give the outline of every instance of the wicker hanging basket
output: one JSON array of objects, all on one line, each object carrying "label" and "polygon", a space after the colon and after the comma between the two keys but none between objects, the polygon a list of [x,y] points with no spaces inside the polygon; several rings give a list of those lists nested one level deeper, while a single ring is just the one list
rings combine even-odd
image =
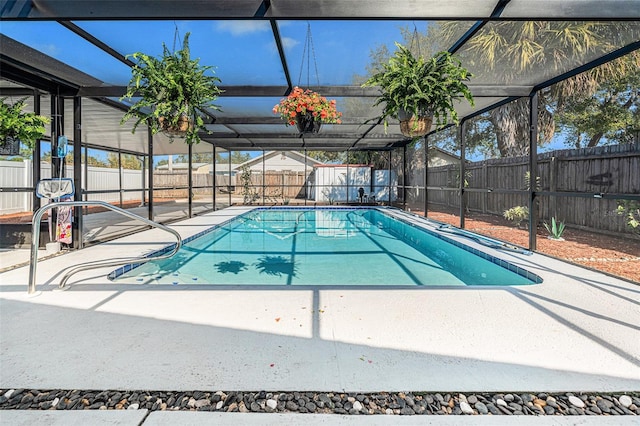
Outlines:
[{"label": "wicker hanging basket", "polygon": [[0,155],[4,155],[11,156],[19,155],[20,151],[20,140],[10,137],[6,137],[4,140],[0,140]]},{"label": "wicker hanging basket", "polygon": [[165,117],[159,117],[158,121],[163,133],[173,137],[182,137],[186,135],[187,131],[193,128],[193,122],[185,115],[183,115],[179,118],[177,126],[172,126],[169,120],[165,119]]},{"label": "wicker hanging basket", "polygon": [[427,116],[418,116],[420,117],[412,116],[409,120],[400,120],[400,128],[401,132],[404,136],[411,137],[420,137],[426,135],[431,129],[433,117],[429,115]]}]

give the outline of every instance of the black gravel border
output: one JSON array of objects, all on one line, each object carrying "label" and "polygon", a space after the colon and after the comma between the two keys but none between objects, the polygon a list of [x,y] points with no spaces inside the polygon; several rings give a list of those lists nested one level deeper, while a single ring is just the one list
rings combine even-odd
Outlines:
[{"label": "black gravel border", "polygon": [[350,393],[338,392],[197,391],[53,390],[17,389],[0,389],[0,409],[53,410],[129,410],[144,409],[154,411],[169,410],[230,412],[309,413],[364,415],[569,415],[621,415],[640,416],[640,392],[613,393],[530,393],[526,392],[498,393],[478,392],[474,393],[444,392],[439,393],[405,392]]}]

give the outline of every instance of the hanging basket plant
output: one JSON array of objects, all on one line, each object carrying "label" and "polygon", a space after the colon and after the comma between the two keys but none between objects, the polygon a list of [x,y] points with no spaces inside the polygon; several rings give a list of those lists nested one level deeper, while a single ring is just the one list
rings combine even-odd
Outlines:
[{"label": "hanging basket plant", "polygon": [[184,138],[187,144],[200,143],[199,131],[207,132],[203,118],[206,114],[206,109],[220,110],[219,106],[211,104],[222,92],[217,86],[221,79],[213,75],[213,66],[201,66],[198,59],[191,59],[188,39],[191,33],[187,33],[179,50],[171,53],[163,42],[163,54],[159,57],[153,57],[140,52],[126,56],[138,61],[132,68],[132,77],[127,87],[127,91],[121,100],[136,100],[122,118],[121,125],[133,118],[137,119],[131,133],[141,124],[150,126],[153,134],[164,132],[172,142],[175,137]]},{"label": "hanging basket plant", "polygon": [[19,155],[20,142],[32,150],[35,146],[35,142],[43,137],[46,131],[46,126],[50,121],[48,117],[43,116],[32,113],[25,113],[23,110],[27,98],[23,98],[12,104],[7,103],[6,98],[2,98],[0,108],[0,155]]},{"label": "hanging basket plant", "polygon": [[410,137],[423,136],[431,130],[431,125],[435,124],[438,129],[450,123],[458,124],[460,120],[453,104],[464,98],[473,106],[473,96],[465,83],[471,76],[468,70],[462,66],[460,61],[450,53],[445,51],[439,53],[427,60],[420,56],[416,58],[406,46],[396,43],[397,50],[387,63],[382,65],[382,70],[369,78],[362,86],[380,86],[381,94],[373,105],[384,105],[381,117],[387,129],[389,117],[399,119],[401,123],[401,130],[404,135]]},{"label": "hanging basket plant", "polygon": [[340,124],[342,113],[337,111],[336,100],[328,100],[323,96],[309,89],[304,90],[296,86],[291,93],[278,104],[274,106],[273,113],[279,115],[284,121],[286,126],[297,126],[299,133],[318,133],[322,123],[335,124]]}]

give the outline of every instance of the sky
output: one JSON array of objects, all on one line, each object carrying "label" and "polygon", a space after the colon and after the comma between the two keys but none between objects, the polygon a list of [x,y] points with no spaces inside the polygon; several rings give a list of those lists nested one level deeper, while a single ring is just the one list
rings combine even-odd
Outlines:
[{"label": "sky", "polygon": [[[190,32],[190,45],[192,57],[199,57],[203,65],[213,66],[223,85],[249,84],[254,85],[275,85],[286,84],[269,21],[80,21],[74,23],[124,55],[140,51],[154,56],[162,54],[162,42],[171,50],[177,49],[186,33]],[[303,59],[308,21],[279,21],[278,23],[293,84],[306,83],[306,70],[311,62],[312,77],[310,83],[315,84],[318,79],[321,84],[349,84],[354,74],[364,74],[370,50],[384,43],[392,49],[394,41],[401,41],[400,27],[410,23],[395,21],[316,21],[310,23],[313,51]],[[130,79],[129,68],[56,22],[35,21],[23,22],[3,21],[0,25],[2,33],[110,84],[125,85]],[[300,68],[304,61],[305,75],[299,82]],[[316,63],[318,71],[316,78],[314,71]]]},{"label": "sky", "polygon": [[[214,66],[216,75],[222,80],[221,85],[287,85],[269,21],[208,21],[80,21],[74,23],[124,55],[140,51],[154,56],[162,54],[163,42],[169,50],[177,49],[186,33],[190,33],[190,45],[192,57],[199,57],[201,64]],[[394,51],[394,42],[402,40],[401,27],[413,27],[414,23],[409,21],[277,21],[293,85],[331,85],[352,84],[354,74],[364,75],[370,59],[370,52],[378,46],[386,45],[390,51]],[[56,22],[36,21],[19,22],[3,21],[0,25],[0,32],[110,84],[127,85],[131,75],[129,67],[91,44]],[[271,108],[279,99],[221,98],[216,103],[221,105],[225,111],[236,114],[240,108],[249,115],[253,110],[263,115],[271,113]],[[558,136],[545,150],[565,148],[564,139]],[[423,33],[429,23],[419,23],[417,29]],[[311,50],[307,42],[307,33],[309,26],[311,31]]]}]

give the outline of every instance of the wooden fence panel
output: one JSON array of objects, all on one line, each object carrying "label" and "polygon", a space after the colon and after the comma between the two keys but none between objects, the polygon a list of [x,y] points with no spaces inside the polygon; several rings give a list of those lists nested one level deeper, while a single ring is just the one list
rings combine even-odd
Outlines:
[{"label": "wooden fence panel", "polygon": [[[628,233],[624,218],[616,214],[617,200],[598,198],[597,194],[640,194],[640,144],[628,144],[573,150],[562,150],[539,154],[537,162],[538,183],[541,190],[553,192],[578,192],[596,195],[592,197],[538,197],[539,217],[541,221],[550,221],[551,217],[564,221],[567,225],[606,232]],[[493,159],[470,163],[465,166],[468,188],[493,189],[527,190],[526,175],[528,168],[528,158],[520,157]],[[527,194],[483,193],[466,192],[467,208],[472,211],[502,215],[505,210],[518,205],[527,205]],[[448,165],[428,169],[428,187],[456,186],[458,165]],[[428,196],[429,203],[439,204],[451,208],[459,206],[459,193],[452,191],[430,190]]]}]

